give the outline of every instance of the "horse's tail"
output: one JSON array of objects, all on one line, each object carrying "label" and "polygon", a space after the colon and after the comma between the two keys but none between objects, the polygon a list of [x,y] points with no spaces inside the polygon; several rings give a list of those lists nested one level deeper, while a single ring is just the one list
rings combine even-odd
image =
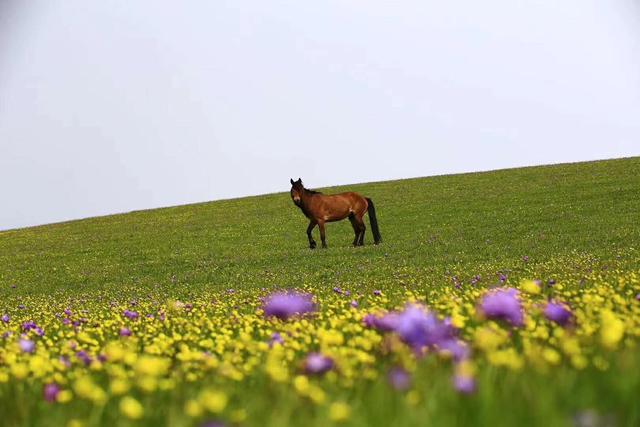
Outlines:
[{"label": "horse's tail", "polygon": [[374,244],[378,244],[382,241],[378,225],[377,220],[375,209],[373,202],[370,198],[366,198],[368,205],[368,211],[370,224],[374,239]]}]

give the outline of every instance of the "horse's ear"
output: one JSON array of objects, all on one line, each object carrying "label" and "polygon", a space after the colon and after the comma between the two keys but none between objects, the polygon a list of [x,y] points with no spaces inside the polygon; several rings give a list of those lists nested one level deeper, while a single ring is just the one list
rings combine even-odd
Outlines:
[{"label": "horse's ear", "polygon": [[299,177],[297,182],[300,183],[302,183],[302,181],[300,177]]},{"label": "horse's ear", "polygon": [[293,179],[290,178],[290,181],[291,185],[294,185],[294,183]]}]

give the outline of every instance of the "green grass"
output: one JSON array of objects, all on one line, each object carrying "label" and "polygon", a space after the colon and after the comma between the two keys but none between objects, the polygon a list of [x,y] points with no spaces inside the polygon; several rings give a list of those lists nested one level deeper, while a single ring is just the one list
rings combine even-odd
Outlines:
[{"label": "green grass", "polygon": [[[309,251],[305,234],[306,220],[285,193],[136,212],[11,231],[0,232],[0,281],[19,284],[19,293],[41,293],[63,288],[69,290],[87,290],[127,284],[142,286],[175,282],[176,287],[261,287],[273,283],[283,286],[295,286],[306,283],[325,288],[337,280],[370,287],[370,281],[393,285],[400,277],[427,285],[442,281],[446,270],[470,275],[487,263],[510,269],[525,255],[538,263],[577,251],[588,253],[604,260],[613,258],[618,250],[637,246],[640,241],[638,222],[640,207],[640,158],[625,159],[384,182],[325,189],[327,193],[352,190],[371,197],[376,203],[384,244],[378,247],[351,248],[352,231],[348,221],[327,225],[329,250]],[[366,243],[372,243],[369,231]]]},{"label": "green grass", "polygon": [[[16,313],[17,301],[44,298],[63,300],[113,295],[124,300],[158,292],[165,297],[185,299],[231,289],[257,295],[264,288],[309,288],[325,296],[336,285],[365,295],[378,288],[391,295],[392,303],[400,304],[405,288],[431,297],[452,286],[452,275],[464,283],[479,273],[484,287],[496,283],[496,271],[507,272],[513,280],[524,278],[556,279],[578,289],[640,271],[638,249],[640,242],[640,157],[624,159],[525,168],[354,185],[322,189],[326,193],[353,190],[374,200],[384,243],[375,247],[368,229],[364,248],[351,248],[352,230],[348,221],[327,225],[328,250],[309,250],[305,233],[307,221],[285,193],[144,211],[0,232],[0,311]],[[424,425],[426,421],[434,425],[568,425],[574,415],[593,410],[602,423],[612,417],[618,425],[636,425],[640,418],[635,399],[640,386],[639,357],[632,348],[602,356],[611,366],[605,371],[592,366],[578,372],[566,366],[546,372],[527,369],[522,373],[487,366],[478,373],[478,393],[463,398],[450,387],[450,370],[445,372],[436,359],[421,361],[415,376],[422,401],[408,410],[403,395],[389,391],[383,379],[334,393],[350,402],[353,412],[349,421],[355,425]],[[232,396],[244,395],[249,425],[327,425],[326,413],[299,403],[293,392],[254,380],[234,386]],[[0,409],[14,422],[41,426],[51,406],[43,402],[29,406],[31,415],[15,410],[26,395],[38,400],[40,391],[22,391],[0,386]],[[166,396],[154,401],[158,419],[147,419],[148,425],[183,423],[182,402]],[[90,424],[126,423],[117,413],[117,403],[109,403],[100,415],[76,412]],[[56,409],[59,421],[70,418],[65,409]],[[283,177],[283,190],[288,190],[288,177]]]}]

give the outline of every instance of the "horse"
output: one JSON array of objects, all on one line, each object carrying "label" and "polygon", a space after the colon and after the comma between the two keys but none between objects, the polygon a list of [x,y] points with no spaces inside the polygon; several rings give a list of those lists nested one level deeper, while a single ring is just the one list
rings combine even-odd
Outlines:
[{"label": "horse", "polygon": [[316,225],[319,227],[322,244],[322,248],[327,248],[325,233],[325,223],[339,221],[349,217],[355,236],[352,246],[363,246],[366,227],[363,218],[365,213],[369,213],[369,220],[376,245],[382,241],[378,226],[374,204],[372,200],[354,192],[346,192],[333,195],[325,195],[320,192],[304,188],[301,178],[296,181],[290,179],[291,186],[290,194],[293,202],[310,221],[306,231],[311,249],[316,248],[316,243],[313,238],[312,232]]}]

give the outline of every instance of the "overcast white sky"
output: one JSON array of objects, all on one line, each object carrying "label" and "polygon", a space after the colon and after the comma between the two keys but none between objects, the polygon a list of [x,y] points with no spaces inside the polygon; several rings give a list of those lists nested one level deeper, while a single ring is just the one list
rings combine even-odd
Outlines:
[{"label": "overcast white sky", "polygon": [[122,211],[289,190],[289,177],[300,177],[311,187],[538,164],[640,155],[640,9],[636,0],[460,1],[240,1],[109,1],[67,0],[63,2],[0,0],[0,230]]}]

